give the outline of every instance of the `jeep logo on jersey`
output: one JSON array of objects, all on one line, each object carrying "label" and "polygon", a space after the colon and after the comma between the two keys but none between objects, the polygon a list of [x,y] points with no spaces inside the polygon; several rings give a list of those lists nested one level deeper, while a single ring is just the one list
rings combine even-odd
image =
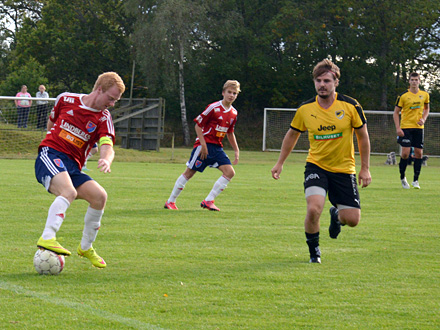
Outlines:
[{"label": "jeep logo on jersey", "polygon": [[335,125],[324,126],[320,125],[320,128],[319,126],[318,131],[333,131],[337,128],[336,127]]},{"label": "jeep logo on jersey", "polygon": [[344,110],[337,110],[335,113],[335,114],[338,119],[342,119],[345,115],[345,114]]},{"label": "jeep logo on jersey", "polygon": [[89,133],[93,133],[96,130],[97,126],[97,125],[90,121],[89,121],[86,126],[86,128]]}]

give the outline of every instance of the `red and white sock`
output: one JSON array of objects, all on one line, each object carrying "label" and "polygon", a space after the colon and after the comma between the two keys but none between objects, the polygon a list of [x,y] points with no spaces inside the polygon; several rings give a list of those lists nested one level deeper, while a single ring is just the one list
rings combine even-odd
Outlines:
[{"label": "red and white sock", "polygon": [[83,234],[81,242],[81,249],[85,251],[91,248],[93,243],[96,238],[101,225],[101,221],[104,211],[102,210],[98,210],[94,209],[89,206],[86,213],[84,220],[84,227]]},{"label": "red and white sock", "polygon": [[207,201],[213,201],[227,186],[230,181],[230,179],[222,175],[215,183],[212,189],[208,195],[205,199]]},{"label": "red and white sock", "polygon": [[61,196],[57,196],[51,205],[49,209],[46,224],[42,236],[44,240],[55,238],[57,232],[60,228],[65,217],[66,211],[70,205],[70,202],[65,198]]},{"label": "red and white sock", "polygon": [[172,202],[175,203],[177,198],[180,194],[184,188],[186,184],[189,180],[182,174],[176,181],[174,187],[168,200],[168,202]]}]

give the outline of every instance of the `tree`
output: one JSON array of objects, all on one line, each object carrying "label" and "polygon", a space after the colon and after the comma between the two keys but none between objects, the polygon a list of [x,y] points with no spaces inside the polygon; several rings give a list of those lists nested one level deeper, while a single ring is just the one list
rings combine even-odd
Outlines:
[{"label": "tree", "polygon": [[[223,1],[213,0],[209,1],[195,0],[197,1],[185,0],[151,1],[128,0],[126,7],[131,14],[137,14],[137,20],[133,37],[137,58],[147,78],[147,84],[153,93],[158,93],[162,90],[167,90],[173,93],[178,92],[181,122],[183,130],[184,145],[190,145],[190,135],[187,114],[186,100],[187,70],[196,75],[196,71],[204,69],[209,58],[218,47],[215,41],[216,36],[220,33],[229,35],[228,29],[231,19]],[[199,80],[197,83],[193,84],[195,89],[202,88]]]},{"label": "tree", "polygon": [[15,55],[19,64],[26,62],[30,58],[34,58],[45,68],[46,76],[58,93],[67,90],[82,92],[89,92],[97,76],[104,71],[117,71],[127,82],[130,75],[130,49],[128,36],[131,28],[130,18],[124,15],[122,8],[122,0],[91,0],[86,2],[78,0],[69,1],[63,0],[50,0],[44,5],[41,11],[41,18],[35,22],[27,20],[17,33],[17,41]]},{"label": "tree", "polygon": [[17,67],[17,70],[13,71],[6,76],[4,80],[0,84],[0,94],[2,95],[15,96],[20,90],[22,85],[27,85],[29,93],[33,95],[38,91],[38,87],[41,83],[47,85],[49,81],[45,77],[44,69],[36,60],[31,58],[24,65]]},{"label": "tree", "polygon": [[34,22],[41,18],[41,10],[47,0],[27,0],[21,1],[9,0],[5,0],[0,3],[0,25],[2,32],[2,34],[13,49],[16,42],[16,34],[26,20]]},{"label": "tree", "polygon": [[[132,37],[136,48],[137,61],[146,73],[148,71],[147,80],[153,91],[163,88],[179,91],[180,113],[184,139],[184,145],[189,145],[190,138],[185,99],[185,79],[184,66],[191,54],[190,48],[192,39],[191,34],[196,24],[200,8],[190,1],[182,1],[176,0],[151,2],[149,7],[140,7],[143,2],[131,0],[127,2],[126,10],[137,15],[138,20],[135,26],[135,32]],[[178,77],[178,86],[176,83]]]}]

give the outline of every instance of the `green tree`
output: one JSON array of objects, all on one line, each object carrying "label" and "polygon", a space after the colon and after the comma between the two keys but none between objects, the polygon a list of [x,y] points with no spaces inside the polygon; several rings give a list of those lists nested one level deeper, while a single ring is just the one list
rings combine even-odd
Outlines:
[{"label": "green tree", "polygon": [[45,69],[45,74],[54,89],[58,92],[68,90],[80,92],[89,92],[98,74],[107,71],[117,71],[127,83],[131,73],[130,60],[131,56],[129,40],[131,25],[130,18],[123,14],[121,0],[91,0],[86,2],[78,0],[69,1],[63,0],[49,0],[41,10],[41,19],[34,21],[26,21],[17,33],[17,38],[15,54],[18,58],[18,62],[34,57]]},{"label": "green tree", "polygon": [[22,65],[17,67],[17,68],[6,76],[4,80],[1,81],[0,86],[0,95],[15,96],[20,90],[22,85],[26,85],[30,94],[34,96],[38,89],[38,85],[43,84],[48,85],[48,80],[44,76],[44,69],[35,59],[31,58]]},{"label": "green tree", "polygon": [[[216,48],[211,35],[217,33],[216,29],[219,28],[219,23],[210,14],[220,6],[220,1],[194,1],[184,0],[150,1],[128,0],[126,4],[127,10],[132,14],[138,16],[133,37],[138,62],[145,73],[147,84],[153,93],[159,92],[162,88],[173,93],[178,93],[181,123],[183,131],[184,145],[190,145],[190,132],[187,117],[186,94],[187,68],[192,67],[191,71],[205,65],[204,58],[200,53],[206,54]],[[216,12],[223,23],[226,27],[229,21],[222,12]]]}]

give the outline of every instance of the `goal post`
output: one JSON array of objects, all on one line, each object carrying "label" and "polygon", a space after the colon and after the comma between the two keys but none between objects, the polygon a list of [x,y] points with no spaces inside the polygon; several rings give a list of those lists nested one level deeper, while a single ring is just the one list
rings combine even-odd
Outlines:
[{"label": "goal post", "polygon": [[[364,110],[367,121],[372,154],[387,154],[391,152],[399,153],[399,146],[396,140],[397,137],[393,117],[393,111]],[[297,109],[289,108],[264,108],[263,142],[262,151],[280,151],[283,139],[288,129]],[[425,133],[424,144],[424,154],[431,156],[435,156],[440,157],[440,113],[436,113],[430,112],[429,116],[425,124],[424,135]],[[309,147],[308,135],[305,131],[300,137],[295,147],[295,151],[307,151]],[[354,137],[356,152],[358,151],[356,140]]]}]

